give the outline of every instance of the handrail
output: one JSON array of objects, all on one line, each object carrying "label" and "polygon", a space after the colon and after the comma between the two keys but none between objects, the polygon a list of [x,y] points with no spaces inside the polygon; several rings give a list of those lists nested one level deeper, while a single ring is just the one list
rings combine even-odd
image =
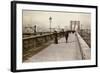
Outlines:
[{"label": "handrail", "polygon": [[32,39],[36,38],[45,36],[52,35],[54,34],[52,33],[53,34],[49,34],[37,35],[33,36],[35,35],[31,36],[22,38],[24,40],[34,38]]}]

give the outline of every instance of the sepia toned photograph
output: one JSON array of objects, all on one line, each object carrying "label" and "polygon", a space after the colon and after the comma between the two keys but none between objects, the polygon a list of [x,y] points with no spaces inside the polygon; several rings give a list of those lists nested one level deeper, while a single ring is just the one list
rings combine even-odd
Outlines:
[{"label": "sepia toned photograph", "polygon": [[97,67],[97,6],[80,5],[66,4],[46,3],[38,2],[12,1],[11,4],[11,71],[14,72],[33,71],[46,70],[63,69],[78,68],[93,67]]},{"label": "sepia toned photograph", "polygon": [[41,11],[27,10],[23,10],[22,15],[23,24],[22,25],[22,32],[23,40],[22,38],[23,44],[23,62],[40,62],[57,61],[63,61],[80,60],[86,60],[91,59],[91,15],[90,13],[74,12],[52,11]]}]

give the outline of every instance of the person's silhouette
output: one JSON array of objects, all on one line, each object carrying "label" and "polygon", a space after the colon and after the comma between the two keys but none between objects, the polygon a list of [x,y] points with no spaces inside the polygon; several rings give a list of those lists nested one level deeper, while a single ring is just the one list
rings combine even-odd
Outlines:
[{"label": "person's silhouette", "polygon": [[54,31],[54,43],[57,44],[58,44],[58,38],[57,31]]},{"label": "person's silhouette", "polygon": [[65,33],[66,44],[68,41],[68,36],[69,32],[67,30]]}]

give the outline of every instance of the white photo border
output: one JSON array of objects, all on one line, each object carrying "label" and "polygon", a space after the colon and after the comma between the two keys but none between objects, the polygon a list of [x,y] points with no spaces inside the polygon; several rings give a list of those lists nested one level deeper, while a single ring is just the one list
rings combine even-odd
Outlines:
[{"label": "white photo border", "polygon": [[[96,25],[97,25],[97,21],[96,18],[97,20],[96,14],[97,16],[96,7],[97,6],[87,6],[83,5],[85,6],[77,5],[68,5],[68,7],[66,3],[66,5],[60,4],[62,5],[58,4],[56,7],[56,4],[48,3],[41,3],[37,2],[39,3],[33,2],[27,2],[13,1],[13,5],[15,2],[16,8],[16,14],[15,12],[16,16],[15,20],[16,22],[16,47],[15,52],[16,56],[15,54],[16,59],[16,63],[15,67],[16,66],[14,71],[23,71],[26,70],[24,71],[28,70],[29,71],[34,70],[32,71],[37,70],[45,70],[46,68],[49,69],[55,69],[59,68],[57,69],[64,68],[71,68],[78,67],[76,68],[83,67],[88,67],[97,66],[97,59],[96,61],[97,57],[97,43],[96,36],[93,35],[97,35],[96,30],[97,30]],[[36,62],[32,63],[22,63],[22,10],[39,10],[54,11],[63,11],[68,12],[66,11],[75,12],[80,12],[91,13],[91,34],[92,32],[91,37],[91,60],[87,60],[75,61],[64,61],[52,62],[48,62],[34,63]],[[13,47],[12,49],[14,49]],[[15,61],[14,59],[13,61]]]}]

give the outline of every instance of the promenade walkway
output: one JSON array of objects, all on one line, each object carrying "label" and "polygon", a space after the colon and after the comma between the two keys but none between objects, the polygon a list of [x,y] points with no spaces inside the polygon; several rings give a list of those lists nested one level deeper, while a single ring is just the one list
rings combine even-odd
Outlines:
[{"label": "promenade walkway", "polygon": [[82,58],[81,54],[80,49],[77,38],[76,38],[75,34],[70,33],[68,39],[68,43],[66,43],[65,37],[64,37],[60,39],[59,40],[58,42],[60,43],[56,44],[52,43],[51,45],[47,47],[43,50],[37,54],[33,56],[24,62],[38,62],[53,61],[59,61],[74,60],[81,60]]}]

